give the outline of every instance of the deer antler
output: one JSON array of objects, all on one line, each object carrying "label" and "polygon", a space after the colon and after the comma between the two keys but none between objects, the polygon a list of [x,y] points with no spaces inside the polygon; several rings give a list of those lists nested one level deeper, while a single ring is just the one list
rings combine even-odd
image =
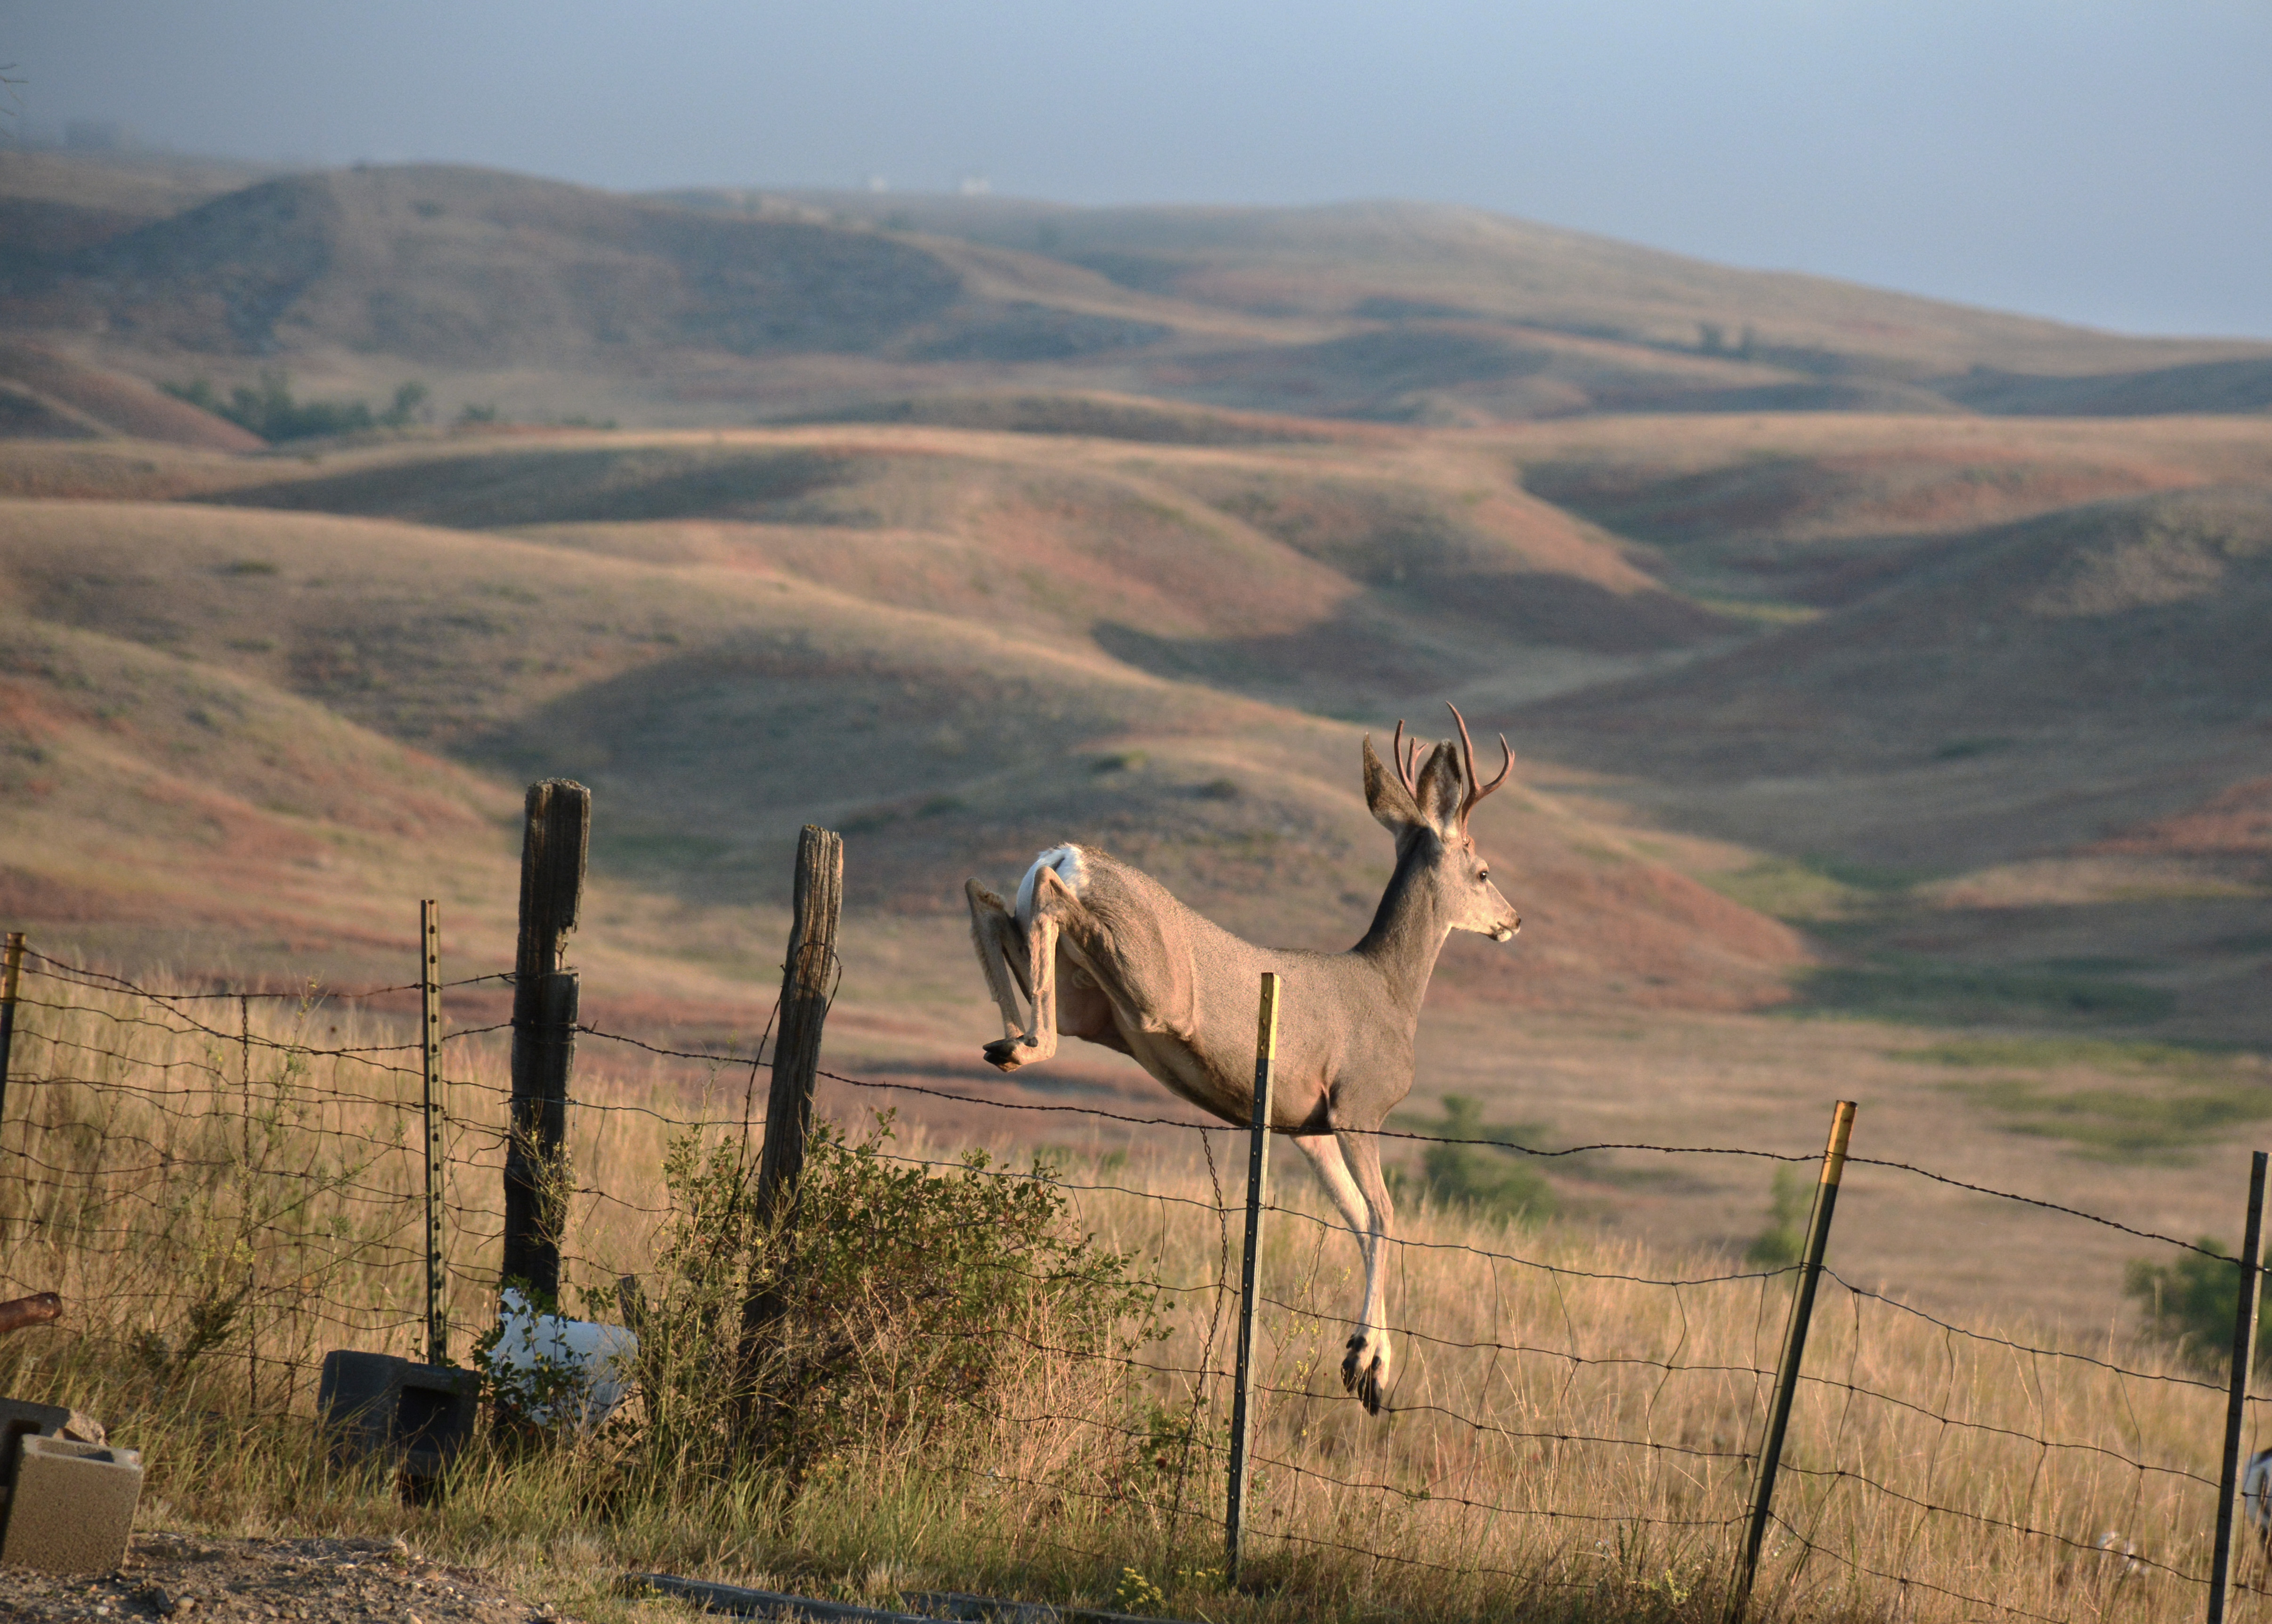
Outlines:
[{"label": "deer antler", "polygon": [[1482,799],[1499,788],[1510,775],[1513,764],[1512,750],[1503,733],[1498,737],[1506,758],[1499,774],[1488,784],[1481,784],[1467,724],[1456,706],[1446,703],[1459,728],[1461,741],[1468,790],[1458,813],[1458,822],[1464,827],[1472,810]]},{"label": "deer antler", "polygon": [[1392,747],[1392,762],[1396,768],[1403,786],[1416,805],[1418,798],[1416,767],[1419,742],[1416,737],[1408,747],[1404,745],[1402,735],[1404,722],[1401,718],[1397,724]]}]

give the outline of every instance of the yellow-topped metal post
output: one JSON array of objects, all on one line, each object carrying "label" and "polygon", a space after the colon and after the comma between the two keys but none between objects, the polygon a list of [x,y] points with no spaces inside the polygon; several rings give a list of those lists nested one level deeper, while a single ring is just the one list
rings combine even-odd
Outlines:
[{"label": "yellow-topped metal post", "polygon": [[1226,1583],[1238,1583],[1244,1516],[1248,1488],[1256,1327],[1257,1287],[1261,1244],[1261,1220],[1266,1194],[1272,1091],[1279,1012],[1280,977],[1274,971],[1261,975],[1247,1189],[1240,1318],[1237,1342],[1226,1515]]},{"label": "yellow-topped metal post", "polygon": [[1730,1610],[1730,1620],[1740,1620],[1748,1604],[1772,1508],[1775,1485],[1801,1365],[1831,1221],[1848,1151],[1856,1108],[1854,1102],[1836,1103],[1811,1217],[1769,1412],[1768,1423],[1758,1458],[1745,1540]]}]

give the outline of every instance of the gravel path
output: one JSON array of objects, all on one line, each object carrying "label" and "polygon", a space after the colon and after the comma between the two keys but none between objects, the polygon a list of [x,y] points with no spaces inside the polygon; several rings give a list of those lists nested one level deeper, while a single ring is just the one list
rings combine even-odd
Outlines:
[{"label": "gravel path", "polygon": [[0,1568],[0,1617],[12,1621],[176,1620],[183,1624],[269,1624],[274,1620],[387,1620],[404,1624],[576,1624],[548,1604],[531,1605],[480,1572],[429,1561],[399,1542],[338,1539],[223,1540],[160,1533],[137,1535],[123,1569],[106,1575],[58,1575]]}]

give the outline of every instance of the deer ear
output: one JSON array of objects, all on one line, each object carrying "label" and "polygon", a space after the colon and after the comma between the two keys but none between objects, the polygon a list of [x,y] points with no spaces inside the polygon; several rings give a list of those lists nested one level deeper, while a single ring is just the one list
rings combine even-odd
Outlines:
[{"label": "deer ear", "polygon": [[1371,815],[1393,834],[1401,834],[1404,829],[1424,822],[1417,806],[1394,772],[1384,766],[1372,747],[1368,733],[1362,743],[1365,797]]},{"label": "deer ear", "polygon": [[1457,746],[1447,741],[1436,745],[1417,777],[1417,805],[1425,819],[1441,830],[1448,830],[1456,820],[1466,793],[1465,775]]}]

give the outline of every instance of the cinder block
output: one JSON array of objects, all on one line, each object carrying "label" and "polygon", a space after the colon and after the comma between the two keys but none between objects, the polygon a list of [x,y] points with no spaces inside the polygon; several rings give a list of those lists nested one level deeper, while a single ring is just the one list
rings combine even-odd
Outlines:
[{"label": "cinder block", "polygon": [[345,1466],[386,1448],[393,1433],[400,1374],[408,1361],[397,1356],[348,1351],[327,1352],[320,1370],[318,1400],[318,1417],[332,1433],[331,1458],[335,1465]]},{"label": "cinder block", "polygon": [[143,1476],[139,1452],[34,1434],[22,1437],[4,1536],[0,1534],[0,1563],[60,1573],[103,1573],[119,1568],[124,1559]]},{"label": "cinder block", "polygon": [[318,1412],[332,1432],[332,1459],[341,1466],[376,1454],[399,1461],[407,1478],[430,1485],[474,1433],[480,1381],[474,1371],[414,1363],[396,1356],[337,1351],[326,1355],[319,1376]]},{"label": "cinder block", "polygon": [[399,1377],[393,1436],[405,1453],[404,1471],[410,1478],[431,1481],[439,1478],[445,1467],[472,1438],[477,1416],[480,1385],[477,1372],[422,1364],[406,1364]]},{"label": "cinder block", "polygon": [[10,1398],[0,1398],[0,1523],[4,1523],[5,1491],[12,1486],[19,1456],[17,1439],[29,1435],[62,1438],[100,1445],[108,1441],[102,1426],[92,1418],[67,1408]]}]

